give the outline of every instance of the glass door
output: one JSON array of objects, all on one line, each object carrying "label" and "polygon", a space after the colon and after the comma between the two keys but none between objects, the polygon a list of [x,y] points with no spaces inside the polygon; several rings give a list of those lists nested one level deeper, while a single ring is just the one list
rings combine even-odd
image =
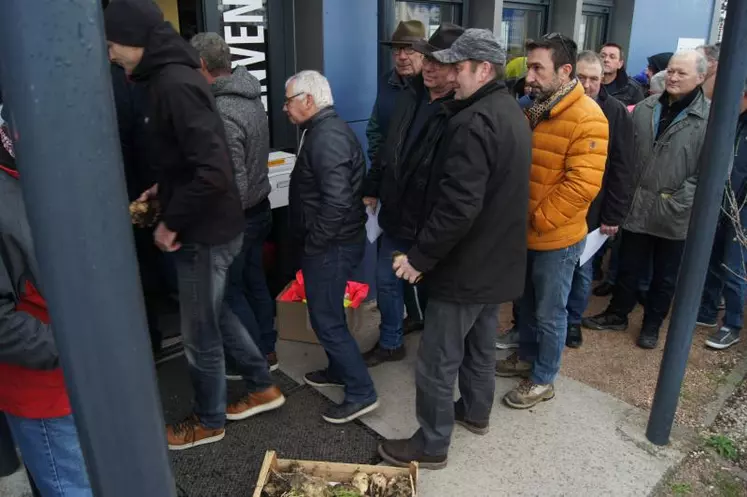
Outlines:
[{"label": "glass door", "polygon": [[501,31],[502,43],[507,49],[509,62],[513,58],[525,56],[525,45],[527,40],[540,38],[546,32],[548,19],[548,5],[532,3],[504,2]]},{"label": "glass door", "polygon": [[599,51],[602,45],[606,42],[609,17],[609,8],[586,5],[584,5],[579,33],[579,40],[581,40],[581,50]]}]

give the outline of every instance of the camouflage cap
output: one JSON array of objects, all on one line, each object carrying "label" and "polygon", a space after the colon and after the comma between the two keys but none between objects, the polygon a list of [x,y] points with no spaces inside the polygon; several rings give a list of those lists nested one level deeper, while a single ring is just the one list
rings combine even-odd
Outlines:
[{"label": "camouflage cap", "polygon": [[443,64],[450,64],[468,60],[486,61],[496,64],[504,65],[506,61],[506,51],[500,44],[490,30],[471,28],[465,31],[451,46],[449,49],[438,51],[433,53],[433,57]]}]

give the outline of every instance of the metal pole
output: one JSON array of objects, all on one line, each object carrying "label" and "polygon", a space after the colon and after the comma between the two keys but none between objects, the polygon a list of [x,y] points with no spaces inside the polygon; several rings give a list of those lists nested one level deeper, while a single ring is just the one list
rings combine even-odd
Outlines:
[{"label": "metal pole", "polygon": [[731,0],[729,4],[713,102],[711,107],[708,129],[699,164],[700,174],[684,254],[674,301],[674,305],[656,390],[646,433],[647,438],[654,444],[663,445],[668,443],[691,347],[696,316],[699,306],[718,218],[727,171],[733,154],[739,106],[747,72],[747,58],[743,57],[742,48],[747,46],[747,0]]},{"label": "metal pole", "polygon": [[99,2],[92,0],[1,0],[0,5],[0,43],[4,99],[10,107],[11,125],[17,139],[17,155],[24,195],[41,273],[42,294],[46,297],[91,484],[96,497],[176,497],[165,441],[165,432],[137,270],[132,233],[128,217],[122,161],[115,120],[110,75],[103,33],[103,19]]}]

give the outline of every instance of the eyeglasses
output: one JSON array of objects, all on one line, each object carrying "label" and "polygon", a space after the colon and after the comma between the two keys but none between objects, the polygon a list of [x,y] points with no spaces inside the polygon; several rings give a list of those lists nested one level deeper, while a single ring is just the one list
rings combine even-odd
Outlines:
[{"label": "eyeglasses", "polygon": [[575,62],[571,52],[565,42],[565,38],[562,34],[557,32],[553,32],[542,37],[543,40],[554,40],[556,39],[560,41],[567,56],[571,64]]},{"label": "eyeglasses", "polygon": [[405,47],[401,47],[393,46],[391,49],[392,53],[396,56],[400,54],[400,52],[403,52],[407,55],[411,55],[416,52],[415,51],[412,47],[407,46]]},{"label": "eyeglasses", "polygon": [[305,94],[307,92],[299,92],[295,94],[285,98],[284,102],[284,106],[285,106],[289,105],[291,101],[297,97]]}]

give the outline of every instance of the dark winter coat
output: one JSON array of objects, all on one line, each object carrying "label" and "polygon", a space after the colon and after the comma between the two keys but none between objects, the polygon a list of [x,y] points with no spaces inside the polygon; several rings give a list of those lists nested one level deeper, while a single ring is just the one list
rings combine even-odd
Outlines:
[{"label": "dark winter coat", "polygon": [[296,239],[303,243],[305,255],[319,255],[333,244],[363,241],[365,234],[364,226],[367,218],[362,200],[362,187],[366,166],[362,149],[352,129],[338,115],[333,107],[327,107],[301,125],[302,133],[301,145],[291,177],[289,191],[289,203],[291,230]]},{"label": "dark winter coat", "polygon": [[[615,80],[612,85],[604,85],[609,94],[614,97],[626,106],[631,105],[636,105],[645,98],[645,95],[643,89],[637,81],[632,78],[630,78],[624,69],[620,69]],[[614,86],[614,91],[610,91],[611,86]]]},{"label": "dark winter coat", "polygon": [[233,162],[235,178],[241,199],[242,208],[246,210],[256,206],[267,198],[271,190],[268,174],[268,159],[270,148],[270,137],[268,120],[261,98],[261,83],[242,66],[238,66],[231,75],[218,77],[211,86],[218,110],[223,120],[228,145]]},{"label": "dark winter coat", "polygon": [[495,304],[509,301],[521,295],[524,287],[527,249],[529,178],[532,159],[532,134],[528,123],[517,103],[503,82],[494,82],[486,85],[466,100],[455,100],[444,105],[450,119],[432,164],[421,228],[414,246],[407,255],[414,268],[423,272],[430,297],[452,302],[476,304]]},{"label": "dark winter coat", "polygon": [[[415,137],[410,136],[413,121],[420,105],[424,105],[427,91],[421,77],[411,79],[411,85],[400,94],[397,100],[395,112],[391,120],[387,137],[368,173],[364,182],[364,195],[380,199],[381,207],[378,218],[380,227],[390,236],[411,241],[415,239],[423,208],[430,168],[435,152],[448,120],[445,111],[440,110],[431,116]],[[444,102],[453,100],[453,93],[439,101]],[[408,142],[413,142],[408,151],[404,145]],[[441,105],[434,101],[431,105]]]},{"label": "dark winter coat", "polygon": [[409,80],[398,75],[394,68],[380,77],[378,85],[377,96],[375,102],[366,130],[366,135],[368,143],[368,154],[369,161],[373,164],[374,160],[388,133],[389,125],[391,118],[394,113],[398,95],[408,87]]},{"label": "dark winter coat", "polygon": [[115,105],[128,195],[130,201],[134,200],[158,181],[148,150],[148,141],[144,119],[148,114],[148,98],[146,85],[129,82],[123,69],[115,64],[111,64],[112,82]]},{"label": "dark winter coat", "polygon": [[245,222],[228,152],[223,124],[207,83],[196,69],[200,66],[199,57],[195,50],[174,31],[170,24],[164,23],[151,30],[142,60],[131,75],[134,81],[147,84],[150,101],[150,115],[145,118],[151,153],[157,171],[162,218],[168,228],[178,233],[178,240],[184,243],[223,244],[232,240],[243,231]]},{"label": "dark winter coat", "polygon": [[603,112],[609,123],[609,137],[607,161],[600,191],[590,207],[587,217],[588,228],[590,232],[596,229],[602,224],[610,226],[621,226],[627,215],[634,188],[635,175],[634,152],[634,140],[635,136],[632,118],[624,105],[616,99],[608,95],[602,87],[598,100]]}]

